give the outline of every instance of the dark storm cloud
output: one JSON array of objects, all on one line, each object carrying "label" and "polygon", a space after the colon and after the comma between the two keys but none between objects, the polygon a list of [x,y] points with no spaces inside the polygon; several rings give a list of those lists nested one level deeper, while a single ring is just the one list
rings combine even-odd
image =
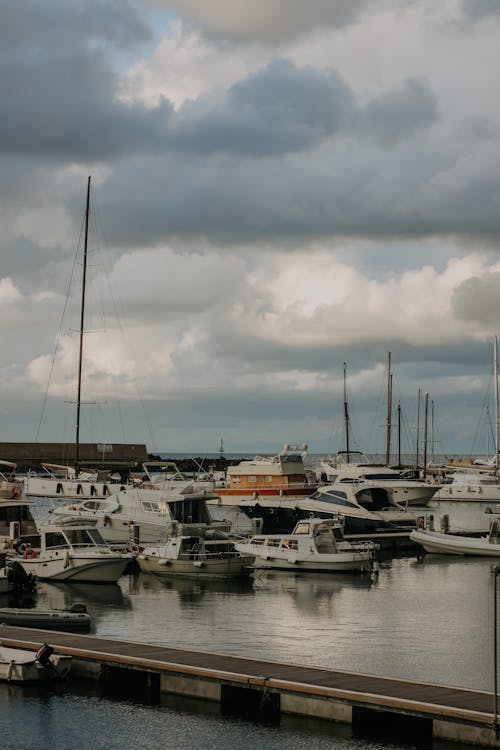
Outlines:
[{"label": "dark storm cloud", "polygon": [[493,16],[500,18],[500,6],[497,0],[462,0],[461,8],[462,8],[463,17],[468,21],[475,22]]},{"label": "dark storm cloud", "polygon": [[373,99],[364,107],[360,117],[361,127],[363,127],[383,144],[391,145],[412,133],[420,130],[433,124],[437,117],[437,106],[435,98],[426,81],[414,80],[404,81],[401,90],[389,92]]},{"label": "dark storm cloud", "polygon": [[473,277],[463,282],[455,291],[452,302],[455,315],[462,320],[475,322],[491,328],[492,332],[500,332],[500,273],[492,273],[483,278]]},{"label": "dark storm cloud", "polygon": [[164,136],[165,123],[172,109],[170,104],[164,101],[152,111],[140,105],[129,105],[118,100],[116,95],[118,80],[113,69],[111,48],[117,45],[133,46],[150,38],[149,30],[132,4],[108,0],[95,0],[90,3],[46,3],[22,0],[18,3],[3,3],[0,7],[0,88],[5,105],[0,120],[0,147],[3,153],[48,156],[58,159],[92,159],[116,155],[132,146],[136,149],[155,149]]},{"label": "dark storm cloud", "polygon": [[436,101],[426,81],[409,80],[403,82],[401,89],[388,92],[371,100],[364,107],[358,104],[355,94],[336,71],[321,71],[308,67],[300,69],[287,60],[275,59],[263,69],[232,86],[223,98],[205,98],[195,102],[187,102],[169,122],[168,146],[172,150],[185,150],[200,154],[223,152],[245,156],[262,156],[304,150],[326,138],[341,132],[361,139],[372,138],[384,145],[391,145],[403,138],[432,125],[436,118]]},{"label": "dark storm cloud", "polygon": [[263,69],[231,87],[223,102],[202,100],[196,103],[186,103],[172,122],[170,144],[174,148],[200,153],[223,151],[252,156],[258,156],[304,149],[347,124],[354,114],[355,106],[354,96],[346,84],[336,72],[325,73],[309,68],[298,69],[288,60],[276,59]]},{"label": "dark storm cloud", "polygon": [[85,40],[103,44],[132,46],[150,41],[152,37],[151,31],[135,4],[126,0],[48,0],[14,0],[0,0],[0,49],[3,55],[9,48],[14,48],[20,57],[24,56],[30,47],[31,53],[30,57],[35,60],[39,52],[50,47],[67,49],[75,44],[79,45]]}]

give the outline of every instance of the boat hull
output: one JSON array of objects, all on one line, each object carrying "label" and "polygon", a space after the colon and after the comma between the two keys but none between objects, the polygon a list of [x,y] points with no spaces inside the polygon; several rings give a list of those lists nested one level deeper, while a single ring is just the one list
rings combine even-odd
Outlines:
[{"label": "boat hull", "polygon": [[0,647],[0,680],[15,683],[36,682],[54,679],[63,679],[68,676],[71,664],[71,657],[62,655],[53,654],[50,658],[50,666],[46,669],[41,666],[36,658],[36,653],[19,649]]},{"label": "boat hull", "polygon": [[209,578],[222,579],[248,576],[254,560],[253,556],[236,556],[225,558],[187,560],[177,559],[171,560],[150,555],[139,555],[137,559],[141,571],[151,573],[158,576],[167,577],[174,576],[205,579]]},{"label": "boat hull", "polygon": [[323,572],[327,573],[371,571],[373,566],[373,555],[369,552],[351,552],[320,555],[320,560],[317,555],[313,557],[301,557],[293,554],[284,554],[280,552],[267,550],[265,554],[259,555],[252,544],[246,550],[244,545],[239,544],[238,549],[242,552],[247,552],[255,555],[255,561],[253,567],[257,569],[288,570],[311,572]]},{"label": "boat hull", "polygon": [[410,535],[410,539],[419,544],[429,553],[453,555],[466,556],[500,557],[500,545],[493,543],[487,541],[484,537],[480,538],[466,537],[457,535],[445,534],[438,532],[421,531],[415,530]]},{"label": "boat hull", "polygon": [[87,613],[81,612],[72,612],[61,610],[45,610],[10,608],[0,608],[0,623],[22,627],[41,628],[51,630],[59,630],[77,632],[89,631],[91,626],[91,618]]},{"label": "boat hull", "polygon": [[122,574],[132,558],[132,555],[114,555],[103,558],[98,558],[70,553],[48,559],[42,556],[30,559],[18,558],[20,563],[26,572],[35,575],[41,580],[63,581],[93,583],[115,583]]}]

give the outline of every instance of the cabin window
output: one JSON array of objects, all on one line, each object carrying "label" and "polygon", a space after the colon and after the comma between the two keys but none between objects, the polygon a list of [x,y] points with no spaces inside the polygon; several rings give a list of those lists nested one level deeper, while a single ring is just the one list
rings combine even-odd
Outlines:
[{"label": "cabin window", "polygon": [[298,550],[298,540],[294,539],[284,539],[282,542],[282,547],[286,549],[297,550]]},{"label": "cabin window", "polygon": [[266,477],[266,483],[272,483],[272,476],[268,475]]},{"label": "cabin window", "polygon": [[84,503],[83,502],[82,507],[86,509],[86,510],[95,511],[99,510],[101,503],[93,501],[88,501]]},{"label": "cabin window", "polygon": [[58,532],[50,532],[45,535],[45,542],[46,548],[69,547],[67,541],[62,533]]},{"label": "cabin window", "polygon": [[233,483],[240,483],[241,479],[240,476],[233,476],[232,479]]},{"label": "cabin window", "polygon": [[248,478],[248,483],[256,483],[257,479],[258,478],[254,475],[249,475]]},{"label": "cabin window", "polygon": [[261,537],[256,537],[251,540],[251,542],[252,544],[257,545],[263,545],[265,541],[265,539]]},{"label": "cabin window", "polygon": [[143,509],[147,511],[159,512],[160,508],[159,509],[159,504],[156,502],[143,501],[145,502],[142,502]]},{"label": "cabin window", "polygon": [[68,540],[72,546],[76,546],[89,545],[94,544],[86,529],[68,529],[65,533]]},{"label": "cabin window", "polygon": [[267,546],[272,547],[279,547],[280,545],[280,541],[282,541],[278,538],[274,538],[270,537],[272,538],[268,538],[267,542]]},{"label": "cabin window", "polygon": [[295,529],[295,534],[309,534],[310,528],[310,527],[309,523],[305,522],[300,522],[302,523],[298,523]]}]

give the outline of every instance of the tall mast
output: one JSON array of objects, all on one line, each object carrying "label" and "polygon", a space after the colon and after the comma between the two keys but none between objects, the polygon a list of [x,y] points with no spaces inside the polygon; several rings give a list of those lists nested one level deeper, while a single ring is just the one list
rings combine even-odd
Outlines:
[{"label": "tall mast", "polygon": [[498,355],[497,334],[494,337],[494,372],[495,394],[495,473],[498,477],[499,457],[498,453],[499,449],[499,399],[498,376]]},{"label": "tall mast", "polygon": [[416,463],[417,469],[419,466],[419,456],[420,422],[421,398],[421,390],[419,386],[417,397],[417,411],[416,434]]},{"label": "tall mast", "polygon": [[431,401],[431,447],[432,463],[435,464],[435,419],[434,402],[434,398]]},{"label": "tall mast", "polygon": [[346,446],[347,460],[349,463],[350,446],[349,423],[348,401],[347,398],[346,371],[347,366],[345,361],[344,363],[343,376],[343,384],[344,406],[344,424],[345,430]]},{"label": "tall mast", "polygon": [[398,442],[398,467],[401,467],[401,405],[400,400],[398,400],[397,409],[397,420],[398,430],[397,434]]},{"label": "tall mast", "polygon": [[429,395],[426,391],[425,397],[424,418],[424,435],[423,458],[423,477],[426,478],[427,474],[427,454],[428,432],[428,407]]},{"label": "tall mast", "polygon": [[387,362],[388,371],[387,394],[387,410],[386,433],[386,458],[385,462],[387,466],[390,464],[391,435],[392,404],[392,385],[391,362],[391,353],[388,351]]},{"label": "tall mast", "polygon": [[88,179],[86,199],[84,241],[83,270],[82,288],[80,321],[79,342],[78,382],[77,391],[76,439],[75,440],[75,471],[78,475],[79,467],[80,422],[81,400],[82,370],[83,356],[83,347],[85,312],[86,279],[87,263],[88,239],[90,204],[90,190],[91,178],[89,175]]}]

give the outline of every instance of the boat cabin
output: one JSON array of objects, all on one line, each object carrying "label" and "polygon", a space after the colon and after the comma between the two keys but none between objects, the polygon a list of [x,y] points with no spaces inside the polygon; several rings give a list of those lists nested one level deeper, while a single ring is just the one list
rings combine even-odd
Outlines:
[{"label": "boat cabin", "polygon": [[227,471],[227,481],[229,489],[238,490],[286,489],[297,487],[302,487],[308,483],[304,461],[307,454],[307,445],[294,445],[286,444],[281,452],[273,457],[257,456],[252,460],[242,461],[237,466],[230,466]]},{"label": "boat cabin", "polygon": [[23,499],[13,498],[9,500],[0,499],[0,545],[7,547],[23,542],[31,542],[32,537],[36,537],[38,533],[36,523],[31,512],[31,504]]},{"label": "boat cabin", "polygon": [[[66,551],[70,549],[87,548],[109,548],[99,531],[95,526],[82,524],[77,525],[67,524],[63,526],[51,525],[41,525],[39,528],[39,543],[31,547],[36,547],[42,551]],[[19,551],[26,554],[30,547],[20,548]]]}]

